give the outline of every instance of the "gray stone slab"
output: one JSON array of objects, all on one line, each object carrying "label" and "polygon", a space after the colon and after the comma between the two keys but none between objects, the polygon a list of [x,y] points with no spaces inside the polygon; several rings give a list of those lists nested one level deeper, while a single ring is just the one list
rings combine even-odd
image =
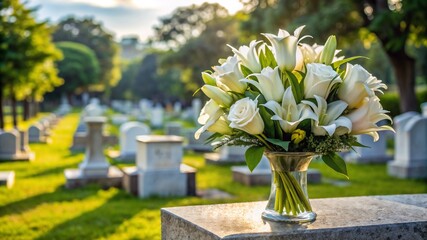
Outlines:
[{"label": "gray stone slab", "polygon": [[162,239],[166,240],[173,239],[311,239],[315,240],[332,239],[399,239],[416,240],[427,239],[427,209],[423,207],[427,199],[427,194],[422,194],[415,198],[409,197],[410,203],[405,200],[409,196],[388,196],[382,200],[382,196],[315,199],[311,201],[314,210],[317,214],[317,220],[310,224],[292,225],[275,222],[262,221],[261,214],[267,202],[257,202],[178,207],[161,209],[162,231]]},{"label": "gray stone slab", "polygon": [[4,185],[8,188],[12,188],[14,184],[15,178],[15,172],[13,171],[1,171],[0,174],[0,186],[3,185]]},{"label": "gray stone slab", "polygon": [[65,183],[66,188],[71,188],[69,189],[75,188],[82,187],[88,184],[100,184],[103,188],[116,187],[121,187],[122,184],[123,172],[118,169],[117,167],[111,166],[108,171],[108,174],[104,176],[87,176],[83,175],[83,171],[80,169],[65,169],[64,173],[66,180],[66,185]]},{"label": "gray stone slab", "polygon": [[272,184],[271,183],[271,170],[269,169],[262,170],[251,172],[250,171],[247,166],[236,166],[232,167],[232,173],[233,181],[241,183],[247,186],[268,185]]}]

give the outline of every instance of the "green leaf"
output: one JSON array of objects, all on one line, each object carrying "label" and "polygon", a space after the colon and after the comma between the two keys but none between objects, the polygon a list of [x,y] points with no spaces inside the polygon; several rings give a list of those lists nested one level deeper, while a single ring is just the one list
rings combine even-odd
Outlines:
[{"label": "green leaf", "polygon": [[303,89],[295,75],[294,75],[290,72],[286,71],[286,75],[288,76],[289,82],[292,88],[293,93],[297,104],[300,103],[303,98],[304,94]]},{"label": "green leaf", "polygon": [[241,71],[245,77],[246,77],[251,74],[252,74],[252,71],[250,69],[243,65],[240,65],[241,69]]},{"label": "green leaf", "polygon": [[288,149],[290,141],[285,141],[277,139],[271,138],[267,138],[266,140],[271,143],[278,146],[282,147],[285,151],[288,151]]},{"label": "green leaf", "polygon": [[265,53],[264,53],[267,60],[268,60],[268,65],[266,66],[269,66],[274,69],[277,65],[277,63],[273,53],[272,52],[268,47],[265,47]]},{"label": "green leaf", "polygon": [[337,154],[335,153],[329,153],[327,154],[322,156],[322,159],[325,163],[327,165],[337,172],[344,175],[347,179],[349,179],[348,175],[345,161]]},{"label": "green leaf", "polygon": [[369,59],[369,58],[362,56],[356,56],[352,57],[340,60],[333,63],[332,64],[332,68],[335,69],[339,68],[341,65],[354,60],[357,59],[363,58],[368,59]]},{"label": "green leaf", "polygon": [[264,106],[259,106],[259,112],[264,123],[265,124],[264,131],[268,137],[274,136],[275,132],[274,124],[273,120],[271,120],[272,115],[270,114]]},{"label": "green leaf", "polygon": [[364,145],[356,141],[352,141],[350,142],[351,146],[362,147],[367,148],[371,148],[371,147]]},{"label": "green leaf", "polygon": [[222,137],[223,135],[219,133],[214,133],[205,140],[205,144],[209,144],[211,143],[218,138]]},{"label": "green leaf", "polygon": [[251,172],[252,172],[259,163],[260,162],[264,152],[265,148],[266,147],[256,146],[252,146],[247,149],[245,153],[245,158],[247,165]]},{"label": "green leaf", "polygon": [[201,89],[202,88],[198,88],[193,94],[192,96],[194,97]]}]

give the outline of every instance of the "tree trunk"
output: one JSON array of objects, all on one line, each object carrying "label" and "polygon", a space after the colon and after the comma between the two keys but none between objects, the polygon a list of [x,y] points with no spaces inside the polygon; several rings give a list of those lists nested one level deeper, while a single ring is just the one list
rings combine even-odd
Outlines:
[{"label": "tree trunk", "polygon": [[415,88],[415,60],[407,55],[404,50],[397,52],[386,52],[394,68],[400,99],[400,107],[401,113],[412,111],[419,111],[419,105],[416,97]]},{"label": "tree trunk", "polygon": [[18,118],[17,112],[16,99],[14,95],[12,93],[11,96],[11,106],[13,122],[13,126],[16,130],[18,123],[18,121],[17,116]]},{"label": "tree trunk", "polygon": [[30,117],[30,108],[29,104],[30,106],[29,98],[25,98],[23,101],[23,114],[22,116],[24,121],[28,120]]},{"label": "tree trunk", "polygon": [[4,116],[3,99],[3,90],[4,89],[0,88],[0,130],[1,132],[4,128]]}]

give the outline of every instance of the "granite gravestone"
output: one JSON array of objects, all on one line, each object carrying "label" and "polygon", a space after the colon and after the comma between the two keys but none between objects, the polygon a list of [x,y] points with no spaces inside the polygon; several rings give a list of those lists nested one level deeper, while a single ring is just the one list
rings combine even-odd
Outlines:
[{"label": "granite gravestone", "polygon": [[136,137],[140,135],[146,135],[150,134],[150,128],[146,125],[142,123],[138,122],[128,122],[120,126],[120,155],[119,159],[122,160],[135,160],[137,145]]}]

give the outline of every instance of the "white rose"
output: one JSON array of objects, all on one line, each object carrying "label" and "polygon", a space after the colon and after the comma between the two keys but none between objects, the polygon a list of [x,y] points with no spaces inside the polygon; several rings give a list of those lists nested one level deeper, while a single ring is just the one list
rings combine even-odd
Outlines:
[{"label": "white rose", "polygon": [[264,129],[264,123],[259,113],[259,109],[257,106],[257,99],[253,100],[247,97],[239,100],[234,103],[231,107],[229,112],[228,119],[231,123],[230,122],[230,127],[234,128],[239,129],[253,135],[261,134]]},{"label": "white rose", "polygon": [[378,97],[374,96],[374,97],[364,99],[361,107],[353,111],[349,114],[345,116],[350,119],[352,123],[352,129],[351,134],[356,135],[361,134],[365,134],[369,135],[373,137],[374,141],[377,141],[379,138],[377,131],[382,131],[386,130],[395,131],[389,126],[384,125],[382,126],[378,126],[377,123],[382,120],[386,119],[391,121],[391,117],[387,115],[388,111],[383,110],[382,106]]},{"label": "white rose", "polygon": [[305,98],[312,98],[316,95],[322,97],[326,100],[332,88],[336,83],[342,82],[342,81],[337,72],[334,71],[331,66],[326,65],[317,63],[312,63],[307,65],[307,69],[306,76],[304,80],[304,90]]},{"label": "white rose", "polygon": [[375,90],[382,93],[381,88],[385,89],[388,87],[375,77],[374,77],[360,65],[355,65],[347,64],[346,71],[343,81],[338,91],[338,97],[349,104],[349,109],[360,107],[366,97],[371,97],[375,96]]}]

